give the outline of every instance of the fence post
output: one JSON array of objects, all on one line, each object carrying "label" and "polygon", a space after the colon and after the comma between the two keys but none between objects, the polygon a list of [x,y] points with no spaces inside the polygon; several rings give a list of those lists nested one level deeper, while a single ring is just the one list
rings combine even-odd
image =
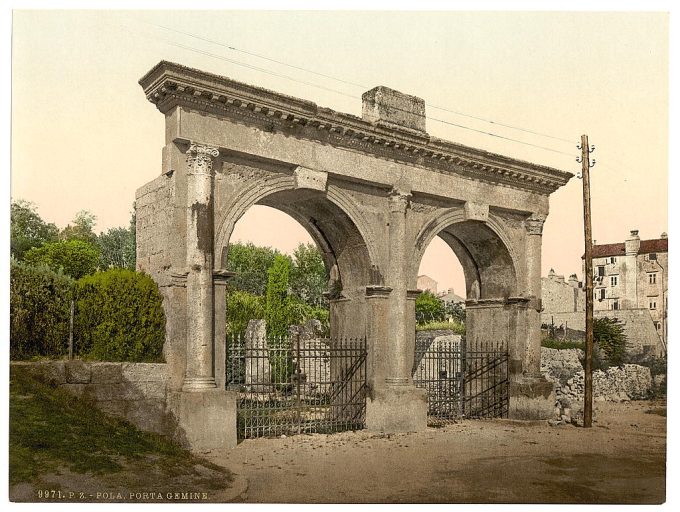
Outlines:
[{"label": "fence post", "polygon": [[71,299],[70,306],[69,334],[68,357],[69,360],[73,360],[73,336],[74,314],[75,303],[74,299]]}]

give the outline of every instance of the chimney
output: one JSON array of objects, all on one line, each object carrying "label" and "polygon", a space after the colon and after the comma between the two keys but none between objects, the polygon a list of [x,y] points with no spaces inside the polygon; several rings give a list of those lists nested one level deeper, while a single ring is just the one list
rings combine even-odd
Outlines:
[{"label": "chimney", "polygon": [[425,103],[423,99],[394,90],[384,86],[378,86],[362,94],[362,118],[371,123],[389,128],[406,129],[419,132],[426,133]]},{"label": "chimney", "polygon": [[579,286],[578,278],[577,278],[576,274],[571,274],[569,277],[568,284],[574,288],[578,288]]},{"label": "chimney", "polygon": [[639,251],[640,247],[640,238],[638,234],[638,230],[631,230],[629,238],[625,242],[625,255],[637,255]]},{"label": "chimney", "polygon": [[667,233],[666,232],[662,232],[664,233],[661,233],[660,238],[663,239],[667,239],[668,237]]},{"label": "chimney", "polygon": [[454,293],[454,288],[448,288],[448,294],[453,295]]}]

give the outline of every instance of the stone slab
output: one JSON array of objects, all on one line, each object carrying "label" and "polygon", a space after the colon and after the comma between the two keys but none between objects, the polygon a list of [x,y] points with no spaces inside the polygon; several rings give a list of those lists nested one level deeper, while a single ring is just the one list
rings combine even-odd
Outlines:
[{"label": "stone slab", "polygon": [[65,362],[66,382],[74,384],[88,384],[91,380],[91,365],[82,361],[76,360]]},{"label": "stone slab", "polygon": [[368,430],[388,433],[409,432],[421,431],[427,429],[427,391],[412,386],[396,387],[387,388],[375,393],[375,397],[367,402],[366,413],[366,426]]},{"label": "stone slab", "polygon": [[95,384],[102,383],[120,383],[122,379],[122,368],[121,363],[100,362],[91,364],[91,383]]},{"label": "stone slab", "polygon": [[214,450],[235,448],[237,441],[237,425],[236,412],[237,393],[219,390],[210,390],[198,392],[173,392],[169,394],[168,401],[169,409],[174,418],[175,426],[174,439],[194,453],[203,453]]}]

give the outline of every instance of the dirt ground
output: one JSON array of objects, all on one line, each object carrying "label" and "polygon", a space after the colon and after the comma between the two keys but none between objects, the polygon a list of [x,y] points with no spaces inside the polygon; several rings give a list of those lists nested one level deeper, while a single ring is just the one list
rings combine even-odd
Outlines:
[{"label": "dirt ground", "polygon": [[569,426],[550,426],[543,422],[524,423],[506,420],[466,421],[417,433],[386,435],[364,431],[328,435],[316,434],[274,439],[246,440],[229,453],[211,453],[209,460],[226,467],[247,480],[248,490],[235,499],[241,502],[294,503],[662,503],[665,499],[666,420],[664,403],[632,402],[622,404],[598,403],[595,408],[596,420],[591,430]]}]

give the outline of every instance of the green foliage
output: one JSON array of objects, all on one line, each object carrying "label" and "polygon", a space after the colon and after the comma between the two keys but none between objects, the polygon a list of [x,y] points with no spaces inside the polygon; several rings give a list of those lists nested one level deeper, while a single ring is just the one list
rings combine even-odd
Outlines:
[{"label": "green foliage", "polygon": [[39,356],[61,357],[67,353],[70,311],[70,305],[75,281],[46,267],[35,267],[12,259],[10,265],[10,356],[12,360],[28,359]]},{"label": "green foliage", "polygon": [[445,312],[444,303],[430,291],[425,291],[416,298],[415,308],[416,310],[416,317],[417,323],[440,322],[444,321],[445,317]]},{"label": "green foliage", "polygon": [[73,225],[69,224],[62,230],[59,236],[61,240],[78,240],[92,244],[96,243],[97,237],[94,231],[94,227],[96,224],[96,216],[87,210],[82,210],[78,212],[73,220]]},{"label": "green foliage", "polygon": [[99,263],[100,254],[98,247],[86,242],[76,239],[46,243],[40,247],[35,247],[27,251],[24,256],[24,262],[37,266],[44,265],[56,271],[60,271],[76,279],[92,273],[96,270]]},{"label": "green foliage", "polygon": [[251,320],[264,318],[265,302],[263,297],[239,290],[230,290],[227,296],[227,334],[244,334],[249,321]]},{"label": "green foliage", "polygon": [[268,271],[277,256],[284,257],[290,260],[287,256],[283,256],[276,250],[269,247],[258,247],[251,243],[245,244],[235,243],[229,245],[229,249],[227,259],[227,269],[236,272],[235,276],[230,282],[230,287],[256,295],[264,296],[266,292],[268,275]]},{"label": "green foliage", "polygon": [[135,233],[130,229],[120,227],[110,229],[105,233],[101,233],[97,238],[97,245],[100,251],[100,268],[104,269],[113,268],[122,268],[134,271],[136,262],[135,247]]},{"label": "green foliage", "polygon": [[77,311],[75,327],[78,352],[84,357],[94,359],[112,361],[155,362],[162,361],[162,353],[165,331],[165,320],[162,304],[162,300],[155,283],[148,275],[123,269],[113,269],[80,279],[77,284]]},{"label": "green foliage", "polygon": [[277,255],[268,271],[268,279],[266,293],[265,318],[267,325],[267,333],[272,336],[286,336],[289,324],[287,316],[287,310],[290,269],[290,260],[282,255]]},{"label": "green foliage", "polygon": [[464,335],[466,331],[465,330],[465,325],[461,323],[455,322],[440,321],[438,322],[431,322],[419,324],[416,325],[416,331],[444,330],[449,330],[456,334]]},{"label": "green foliage", "polygon": [[58,472],[62,467],[76,473],[99,474],[127,472],[129,481],[139,483],[150,478],[165,481],[177,477],[188,480],[196,478],[197,464],[213,471],[190,485],[218,489],[227,487],[234,478],[230,472],[195,456],[160,435],[141,431],[123,420],[107,415],[66,391],[49,385],[32,376],[24,368],[12,367],[10,371],[9,430],[9,480],[11,485],[21,482],[37,482],[43,474]]},{"label": "green foliage", "polygon": [[293,260],[293,266],[291,272],[290,281],[291,293],[310,306],[317,306],[327,303],[323,295],[326,290],[329,277],[320,252],[314,244],[304,244],[300,243],[294,251]]},{"label": "green foliage", "polygon": [[52,242],[58,239],[58,229],[54,223],[45,223],[36,210],[36,206],[28,201],[21,200],[11,202],[11,217],[10,240],[11,255],[18,260],[21,260],[26,252],[32,248],[39,247],[48,242]]},{"label": "green foliage", "polygon": [[623,364],[625,353],[626,336],[625,336],[622,323],[618,319],[614,318],[603,317],[594,319],[593,328],[593,341],[602,351],[609,364],[617,366]]},{"label": "green foliage", "polygon": [[464,324],[466,319],[466,312],[463,303],[458,303],[450,302],[445,305],[445,312],[446,316],[450,318],[455,322],[460,324]]},{"label": "green foliage", "polygon": [[548,337],[543,339],[541,345],[543,347],[560,350],[565,349],[578,349],[585,350],[585,345],[583,342],[579,342],[565,341],[553,338]]}]

